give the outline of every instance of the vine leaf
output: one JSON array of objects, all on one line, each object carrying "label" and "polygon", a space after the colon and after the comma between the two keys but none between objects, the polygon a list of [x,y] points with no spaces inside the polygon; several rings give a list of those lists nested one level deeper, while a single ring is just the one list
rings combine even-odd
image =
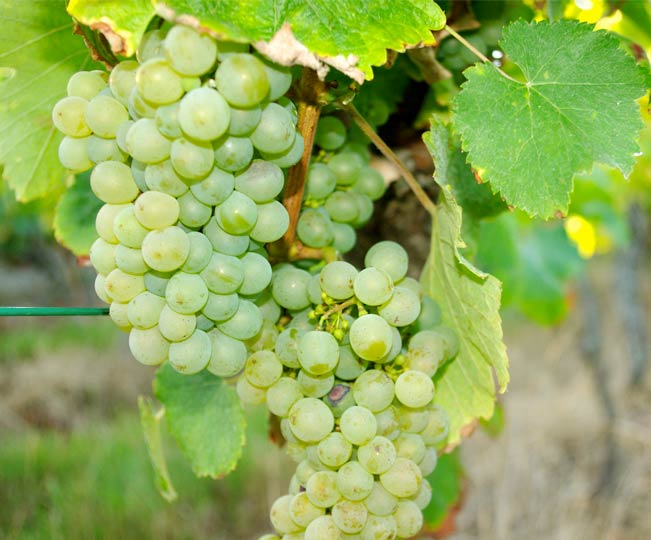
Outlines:
[{"label": "vine leaf", "polygon": [[78,256],[88,255],[92,243],[97,237],[95,226],[95,217],[102,205],[101,201],[95,196],[90,187],[90,172],[86,172],[76,176],[74,184],[62,195],[57,204],[53,223],[55,236],[59,242]]},{"label": "vine leaf", "polygon": [[618,38],[604,31],[593,31],[593,26],[575,21],[526,23],[518,20],[507,27],[501,45],[507,57],[521,69],[525,81],[506,78],[492,64],[478,64],[463,72],[467,79],[455,100],[455,127],[460,133],[471,164],[509,204],[525,210],[529,214],[548,218],[567,211],[574,173],[591,170],[595,161],[620,169],[625,175],[630,173],[638,147],[635,140],[643,125],[636,99],[644,94],[644,80],[633,59],[620,48]]},{"label": "vine leaf", "polygon": [[20,201],[29,201],[64,189],[67,173],[58,160],[58,146],[62,137],[51,123],[51,111],[56,101],[65,96],[67,81],[74,72],[84,69],[94,69],[98,67],[91,59],[80,37],[72,34],[73,22],[66,13],[62,0],[46,0],[23,2],[0,1],[0,36],[0,68],[7,76],[0,78],[0,164],[4,166],[4,176]]},{"label": "vine leaf", "polygon": [[465,246],[460,236],[461,226],[461,210],[441,175],[446,169],[445,148],[436,137],[436,133],[425,133],[424,139],[437,164],[436,180],[442,186],[437,209],[432,218],[432,237],[430,253],[421,277],[421,281],[427,293],[440,305],[443,315],[443,323],[455,330],[460,342],[459,352],[455,359],[435,375],[436,394],[435,401],[448,412],[450,419],[450,433],[448,441],[451,445],[458,444],[468,425],[474,423],[478,417],[489,418],[493,415],[496,390],[494,379],[495,373],[500,391],[504,391],[509,381],[506,348],[502,341],[501,317],[499,313],[501,290],[501,284],[496,278],[477,269],[461,255],[459,250]]},{"label": "vine leaf", "polygon": [[[221,39],[252,43],[262,52],[277,62],[285,65],[300,64],[314,69],[323,77],[330,67],[334,67],[360,83],[373,77],[372,66],[386,63],[388,49],[402,51],[411,46],[435,43],[432,31],[444,27],[445,16],[437,4],[428,0],[313,0],[309,2],[278,2],[274,0],[252,0],[248,2],[237,0],[138,0],[98,2],[94,0],[72,0],[68,7],[69,13],[84,24],[105,25],[104,30],[115,51],[130,54],[134,50],[148,21],[155,13],[166,19],[192,25],[207,31]],[[119,8],[118,16],[110,15]]]},{"label": "vine leaf", "polygon": [[157,488],[160,494],[166,501],[171,502],[177,499],[178,495],[172,483],[169,473],[166,460],[164,455],[160,429],[160,423],[163,416],[154,412],[153,404],[151,400],[139,395],[138,401],[141,423],[145,440],[150,458],[156,477],[156,482]]},{"label": "vine leaf", "polygon": [[169,429],[180,448],[191,464],[194,473],[198,476],[220,477],[232,471],[241,455],[245,439],[245,417],[238,398],[234,390],[221,379],[206,371],[190,376],[177,373],[169,364],[165,364],[158,370],[154,383],[154,392],[156,397],[165,407]]},{"label": "vine leaf", "polygon": [[[429,538],[429,533],[433,533],[433,538],[440,537],[435,535],[439,530],[461,500],[463,487],[464,472],[458,448],[453,451],[440,456],[435,469],[427,478],[432,488],[432,497],[429,504],[423,511],[424,522],[423,536]],[[449,534],[454,531],[444,531]]]}]

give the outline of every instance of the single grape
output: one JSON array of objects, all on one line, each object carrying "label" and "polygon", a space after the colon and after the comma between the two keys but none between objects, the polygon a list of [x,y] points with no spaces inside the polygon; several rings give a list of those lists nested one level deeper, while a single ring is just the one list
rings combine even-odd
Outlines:
[{"label": "single grape", "polygon": [[179,215],[179,202],[173,197],[165,193],[154,191],[149,191],[139,196],[134,205],[134,213],[139,222],[148,229],[162,229],[174,225],[178,219]]},{"label": "single grape", "polygon": [[106,161],[96,165],[91,174],[90,179],[90,186],[96,196],[104,202],[112,204],[123,204],[133,201],[139,193],[138,188],[134,181],[130,167],[122,163],[115,161]]},{"label": "single grape", "polygon": [[346,127],[340,119],[334,116],[324,116],[319,119],[314,139],[315,144],[328,151],[333,151],[341,147],[346,140]]},{"label": "single grape", "polygon": [[162,192],[175,197],[179,197],[188,191],[188,186],[179,177],[174,170],[170,160],[166,160],[156,164],[147,165],[144,171],[144,178],[146,185],[150,190]]},{"label": "single grape", "polygon": [[397,457],[393,465],[384,473],[380,475],[380,480],[384,488],[396,497],[404,498],[413,496],[419,491],[422,480],[422,473],[416,464],[410,460],[402,457]]},{"label": "single grape", "polygon": [[398,456],[406,458],[418,464],[424,458],[426,449],[423,439],[419,434],[407,433],[401,433],[393,442]]},{"label": "single grape", "polygon": [[352,445],[340,432],[332,432],[318,444],[317,451],[319,460],[327,466],[335,468],[340,467],[349,460],[352,454]]},{"label": "single grape", "polygon": [[261,55],[256,55],[263,65],[269,81],[270,88],[268,98],[269,101],[274,101],[283,96],[290,88],[292,81],[292,75],[289,67],[282,66],[272,62],[268,59]]},{"label": "single grape", "polygon": [[129,321],[127,313],[127,303],[123,303],[115,301],[113,301],[110,306],[109,311],[109,315],[112,321],[122,330],[128,332],[133,327]]},{"label": "single grape", "polygon": [[196,328],[196,317],[193,315],[186,315],[180,314],[172,310],[169,306],[165,305],[162,310],[160,315],[158,328],[163,336],[169,341],[178,342],[182,341],[190,337]]},{"label": "single grape", "polygon": [[337,473],[337,487],[343,497],[351,501],[360,501],[364,499],[371,493],[374,483],[373,475],[368,472],[356,461],[350,461],[342,466]]},{"label": "single grape", "polygon": [[107,274],[116,268],[115,253],[116,245],[108,242],[102,238],[98,238],[92,244],[89,251],[89,255],[91,263],[97,272],[103,274]]},{"label": "single grape", "polygon": [[233,191],[235,181],[233,175],[215,167],[205,178],[194,184],[190,188],[194,196],[201,202],[207,205],[216,206],[226,200]]},{"label": "single grape", "polygon": [[257,219],[255,225],[249,234],[253,240],[262,243],[269,243],[280,239],[286,232],[289,226],[289,215],[285,207],[278,201],[274,200],[270,202],[257,205]]},{"label": "single grape", "polygon": [[237,235],[245,234],[251,231],[255,224],[257,219],[257,207],[254,201],[244,194],[238,191],[234,191],[216,210],[216,216],[219,224],[223,230],[230,234]]},{"label": "single grape", "polygon": [[236,391],[242,403],[253,405],[259,405],[265,402],[266,390],[251,385],[245,377],[238,377],[236,385]]},{"label": "single grape", "polygon": [[400,500],[393,514],[393,516],[396,522],[398,537],[407,538],[415,536],[421,530],[423,523],[423,516],[421,511],[417,504],[409,500]]},{"label": "single grape", "polygon": [[307,292],[307,286],[312,276],[307,272],[297,268],[289,267],[276,273],[272,280],[272,295],[275,301],[281,306],[291,310],[300,310],[305,308],[310,304]]},{"label": "single grape", "polygon": [[311,503],[320,508],[328,508],[332,506],[339,500],[341,496],[337,487],[337,474],[332,471],[325,471],[318,471],[310,476],[306,484],[306,494]]},{"label": "single grape", "polygon": [[300,337],[298,341],[298,357],[302,368],[312,375],[323,375],[334,371],[339,358],[339,348],[337,340],[330,333],[323,331],[315,330],[307,332]]},{"label": "single grape", "polygon": [[225,255],[214,251],[208,264],[200,274],[211,292],[221,294],[228,294],[233,293],[238,290],[244,279],[244,267],[241,260],[229,255]]},{"label": "single grape", "polygon": [[201,34],[191,27],[180,25],[176,25],[170,29],[162,45],[165,56],[176,71],[184,75],[193,76],[200,76],[208,72],[215,63],[217,55],[217,47],[215,42],[209,35]]},{"label": "single grape", "polygon": [[306,492],[301,492],[294,496],[290,502],[289,511],[291,519],[297,524],[302,527],[306,527],[317,518],[325,514],[325,510],[324,509],[313,504],[309,499]]},{"label": "single grape", "polygon": [[152,58],[163,57],[163,44],[167,31],[166,29],[158,29],[149,31],[144,34],[137,48],[136,55],[138,62],[142,63]]},{"label": "single grape", "polygon": [[86,113],[88,105],[88,101],[80,97],[70,96],[59,100],[55,105],[52,111],[52,120],[55,127],[65,135],[72,137],[82,137],[90,135],[92,131],[88,125],[86,119]]},{"label": "single grape", "polygon": [[149,269],[143,258],[141,249],[135,248],[130,248],[123,244],[119,244],[115,250],[115,258],[116,266],[125,272],[137,275],[144,275]]},{"label": "single grape", "polygon": [[357,378],[366,368],[365,363],[359,359],[351,349],[350,345],[340,346],[339,361],[336,368],[335,374],[337,378],[344,380],[351,381]]},{"label": "single grape", "polygon": [[397,505],[398,499],[386,490],[379,481],[376,481],[370,494],[364,501],[364,503],[370,513],[379,516],[387,516],[393,513]]},{"label": "single grape", "polygon": [[230,104],[236,107],[247,108],[258,105],[269,93],[270,86],[268,77],[263,63],[253,55],[245,53],[235,53],[224,59],[215,73],[215,79],[218,89]]},{"label": "single grape", "polygon": [[61,164],[66,168],[74,172],[81,172],[91,168],[93,164],[88,155],[87,146],[88,137],[80,138],[65,136],[62,140],[58,148],[58,157]]},{"label": "single grape", "polygon": [[344,300],[351,297],[354,293],[353,284],[358,273],[354,266],[344,261],[335,261],[327,264],[321,271],[320,276],[320,282],[321,288],[327,295],[336,300]]},{"label": "single grape", "polygon": [[353,350],[357,355],[366,360],[377,361],[384,357],[391,349],[393,339],[391,330],[387,322],[379,316],[374,314],[367,314],[355,320],[351,326],[350,331],[350,344]]},{"label": "single grape", "polygon": [[144,281],[142,275],[136,275],[128,274],[117,268],[107,274],[104,286],[107,294],[113,299],[118,302],[126,303],[145,290]]},{"label": "single grape", "polygon": [[200,180],[207,176],[212,170],[214,161],[214,154],[212,146],[210,144],[197,141],[192,142],[184,138],[179,138],[172,143],[169,153],[172,164],[175,170],[179,175],[192,181]]},{"label": "single grape", "polygon": [[113,229],[116,216],[124,209],[130,207],[130,204],[120,204],[116,205],[110,204],[106,204],[101,207],[96,216],[96,230],[99,236],[106,241],[113,244],[119,243]]},{"label": "single grape", "polygon": [[325,210],[322,211],[318,209],[307,208],[301,212],[297,226],[297,235],[302,242],[310,247],[321,248],[333,244],[334,236],[333,224]]},{"label": "single grape", "polygon": [[363,166],[355,183],[352,189],[357,192],[362,193],[367,196],[373,201],[380,199],[384,194],[386,190],[386,184],[382,175],[372,167],[366,165]]},{"label": "single grape", "polygon": [[355,195],[353,192],[341,191],[336,191],[329,195],[324,206],[328,212],[333,221],[344,223],[353,223],[358,217],[358,207],[355,199]]},{"label": "single grape", "polygon": [[[429,476],[435,469],[438,461],[438,457],[436,449],[432,447],[427,447],[423,458],[418,464],[420,470],[423,476],[424,477]],[[429,485],[429,482],[423,482],[421,489],[425,485]],[[431,490],[430,495],[431,497]]]},{"label": "single grape", "polygon": [[86,111],[86,121],[91,130],[98,136],[108,138],[112,138],[116,137],[118,126],[129,119],[128,111],[119,101],[112,97],[100,94],[89,101]]},{"label": "single grape", "polygon": [[175,102],[170,104],[158,107],[155,114],[156,125],[159,131],[165,136],[171,138],[178,138],[183,135],[178,117],[180,102]]},{"label": "single grape", "polygon": [[263,323],[262,316],[258,307],[250,301],[241,299],[236,312],[231,318],[224,322],[219,324],[218,328],[225,334],[236,339],[245,340],[250,339],[256,335],[260,330]]},{"label": "single grape", "polygon": [[106,88],[106,82],[104,78],[99,72],[91,71],[79,71],[71,76],[67,84],[67,92],[68,96],[74,96],[83,98],[89,100]]},{"label": "single grape", "polygon": [[354,184],[364,165],[363,159],[357,154],[349,152],[343,152],[335,155],[329,160],[327,165],[334,172],[337,179],[337,184],[343,186],[349,186]]},{"label": "single grape", "polygon": [[153,327],[157,325],[163,308],[166,304],[164,299],[150,292],[146,291],[139,294],[130,301],[127,306],[127,316],[129,321],[135,328],[145,330]]},{"label": "single grape", "polygon": [[250,134],[258,124],[260,120],[262,111],[260,107],[257,105],[251,108],[246,108],[242,109],[231,107],[231,121],[229,127],[229,134],[236,136],[245,136]]},{"label": "single grape", "polygon": [[393,294],[390,299],[378,307],[378,314],[393,326],[399,327],[408,326],[416,320],[420,311],[420,302],[417,294],[409,289],[399,286],[394,288]]},{"label": "single grape", "polygon": [[219,225],[216,218],[212,217],[209,221],[203,228],[203,232],[207,237],[215,250],[221,253],[234,256],[239,256],[247,251],[249,244],[249,237],[245,235],[232,235],[224,231]]},{"label": "single grape", "polygon": [[179,272],[171,277],[166,288],[165,297],[169,306],[178,313],[185,314],[193,314],[200,311],[206,303],[208,298],[208,290],[204,281],[199,275]]},{"label": "single grape", "polygon": [[218,329],[214,329],[207,333],[212,345],[211,356],[207,369],[215,375],[226,378],[237,375],[244,367],[247,357],[247,353],[245,345],[239,340],[230,337],[222,333]]},{"label": "single grape", "polygon": [[273,153],[261,152],[261,156],[266,160],[284,169],[288,168],[299,162],[305,149],[303,136],[297,132],[294,141],[289,149],[279,153]]},{"label": "single grape", "polygon": [[268,260],[264,257],[256,253],[249,252],[241,258],[244,272],[244,278],[239,290],[240,294],[249,295],[257,294],[263,291],[270,283],[272,276],[272,270]]},{"label": "single grape", "polygon": [[175,270],[181,267],[188,257],[190,248],[190,241],[187,235],[183,230],[176,226],[172,226],[161,230],[155,230],[148,233],[142,242],[142,252],[145,262],[153,269],[162,272],[167,272]]},{"label": "single grape", "polygon": [[396,538],[397,530],[395,519],[391,516],[383,516],[369,515],[365,526],[360,534],[361,540],[392,540]]},{"label": "single grape", "polygon": [[284,176],[282,171],[278,166],[263,160],[257,159],[252,161],[249,167],[244,171],[235,177],[235,188],[242,193],[249,197],[257,203],[264,203],[274,200],[282,190],[284,185]]},{"label": "single grape", "polygon": [[135,85],[136,70],[138,69],[139,63],[135,61],[129,60],[118,63],[111,71],[109,77],[109,86],[114,97],[121,103],[126,106],[128,105],[129,97]]},{"label": "single grape", "polygon": [[321,375],[312,375],[304,370],[300,370],[297,377],[297,381],[302,392],[307,397],[316,398],[320,398],[327,395],[332,389],[335,381],[334,376],[332,373]]},{"label": "single grape", "polygon": [[341,537],[341,533],[337,527],[333,519],[330,515],[326,515],[316,518],[305,530],[304,540],[339,540]]},{"label": "single grape", "polygon": [[263,108],[260,121],[250,136],[251,141],[257,150],[262,152],[274,154],[280,153],[289,149],[294,142],[296,135],[296,128],[289,112],[281,106],[276,103],[270,103]]},{"label": "single grape", "polygon": [[129,154],[136,160],[149,164],[156,163],[167,159],[170,155],[170,141],[161,134],[157,129],[155,120],[148,118],[141,118],[132,125],[126,135],[126,144]]},{"label": "single grape", "polygon": [[334,425],[334,418],[328,406],[318,399],[312,398],[303,398],[295,403],[289,411],[288,417],[291,429],[293,433],[299,440],[310,443],[316,443],[322,440],[331,432]]},{"label": "single grape", "polygon": [[340,253],[344,254],[352,250],[356,243],[357,238],[355,230],[350,225],[341,223],[332,223],[333,233],[334,234],[333,243],[334,248]]},{"label": "single grape", "polygon": [[392,403],[394,396],[394,383],[385,371],[373,369],[362,373],[354,382],[353,388],[355,400],[357,404],[366,408],[375,413],[382,411]]},{"label": "single grape", "polygon": [[434,396],[434,386],[431,378],[426,374],[422,372],[413,370],[408,370],[401,374],[396,381],[395,388],[396,398],[405,405],[412,408],[423,407],[430,403]]},{"label": "single grape", "polygon": [[324,199],[335,190],[337,181],[334,171],[326,165],[322,163],[315,163],[309,166],[306,181],[305,192],[305,196],[317,199]]},{"label": "single grape", "polygon": [[372,412],[365,408],[360,406],[355,406],[346,410],[341,417],[340,422],[340,427],[342,435],[353,444],[358,445],[362,445],[367,443],[376,435],[377,427],[377,422]]},{"label": "single grape", "polygon": [[408,255],[402,246],[392,241],[383,241],[375,244],[367,251],[364,261],[366,266],[377,268],[383,270],[389,274],[394,282],[398,282],[406,275],[408,267]]},{"label": "single grape", "polygon": [[188,339],[179,342],[175,342],[170,345],[169,352],[169,362],[175,370],[185,374],[192,374],[197,373],[207,366],[211,356],[211,342],[207,334],[200,330],[196,329]]},{"label": "single grape", "polygon": [[242,137],[226,136],[214,143],[214,148],[215,162],[218,167],[226,171],[234,172],[239,171],[247,167],[253,158],[254,150],[252,144],[248,138]]},{"label": "single grape", "polygon": [[212,246],[206,236],[201,233],[193,231],[188,233],[189,247],[189,253],[187,258],[181,267],[182,271],[193,274],[201,272],[208,264],[212,255]]},{"label": "single grape", "polygon": [[162,336],[158,328],[156,326],[146,329],[140,329],[134,328],[130,331],[129,338],[129,347],[135,359],[144,365],[155,366],[164,362],[168,357],[170,343]]},{"label": "single grape", "polygon": [[200,87],[187,93],[180,102],[178,113],[178,120],[181,128],[188,137],[201,141],[211,141],[216,139],[226,132],[230,119],[230,108],[220,93],[215,89],[208,87]]},{"label": "single grape", "polygon": [[93,135],[87,138],[87,152],[89,159],[95,163],[98,163],[106,161],[115,161],[122,162],[126,161],[127,154],[120,149],[117,143],[116,139],[106,139]]},{"label": "single grape", "polygon": [[197,229],[205,224],[211,219],[212,213],[212,207],[203,203],[197,199],[191,191],[188,191],[178,198],[179,210],[179,221],[188,228]]},{"label": "single grape", "polygon": [[282,377],[269,387],[266,396],[268,409],[273,414],[280,417],[286,417],[292,405],[304,397],[301,391],[298,383],[295,379],[288,377]]},{"label": "single grape", "polygon": [[294,497],[291,495],[286,495],[277,499],[272,505],[270,512],[270,519],[275,530],[283,535],[286,534],[299,531],[302,528],[292,520],[290,514],[290,504]]},{"label": "single grape", "polygon": [[276,341],[274,349],[279,358],[284,365],[290,368],[299,368],[300,364],[298,360],[298,345],[297,341],[302,333],[299,329],[293,328],[287,328],[280,333]]}]

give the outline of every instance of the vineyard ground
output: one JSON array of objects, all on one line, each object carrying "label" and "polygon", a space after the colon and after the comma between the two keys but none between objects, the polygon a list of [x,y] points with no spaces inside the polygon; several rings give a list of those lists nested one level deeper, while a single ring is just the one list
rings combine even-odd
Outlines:
[{"label": "vineyard ground", "polygon": [[[149,391],[150,371],[130,359],[124,338],[106,321],[4,321],[0,329],[0,479],[0,536],[9,539],[47,538],[72,540],[84,538],[247,539],[267,530],[266,506],[284,491],[288,468],[285,456],[265,441],[264,418],[260,411],[252,411],[245,458],[239,470],[221,482],[195,479],[178,454],[170,451],[170,468],[181,498],[175,506],[166,505],[156,494],[136,416],[136,395]],[[639,540],[651,537],[651,396],[649,380],[635,393],[625,387],[628,364],[626,346],[615,307],[611,264],[601,264],[594,274],[605,326],[603,354],[609,370],[609,388],[615,399],[617,419],[613,426],[617,460],[613,481],[595,497],[606,455],[607,425],[594,391],[591,374],[581,356],[579,342],[581,320],[577,310],[561,327],[545,330],[507,316],[505,331],[510,354],[512,379],[509,392],[503,397],[507,424],[496,440],[479,431],[461,448],[467,472],[465,501],[457,518],[455,540],[568,539]],[[647,307],[651,306],[651,289],[644,292]],[[2,282],[6,286],[12,275],[4,272]],[[72,340],[77,330],[84,339]]]}]

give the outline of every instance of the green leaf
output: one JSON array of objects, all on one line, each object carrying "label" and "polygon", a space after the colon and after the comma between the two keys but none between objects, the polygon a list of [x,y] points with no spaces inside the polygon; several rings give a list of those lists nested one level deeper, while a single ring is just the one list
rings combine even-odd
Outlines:
[{"label": "green leaf", "polygon": [[432,487],[432,498],[429,504],[423,511],[425,532],[435,532],[446,518],[451,510],[459,501],[461,496],[464,473],[458,449],[440,456],[435,471],[426,478]]},{"label": "green leaf", "polygon": [[[324,76],[330,65],[343,72],[360,83],[373,77],[371,66],[385,64],[387,48],[402,51],[409,46],[435,43],[431,31],[444,27],[445,16],[438,6],[429,0],[341,0],[334,3],[330,0],[298,1],[254,0],[247,2],[236,0],[164,0],[132,0],[128,2],[88,0],[73,0],[69,6],[69,12],[85,24],[108,23],[109,37],[126,50],[131,50],[138,40],[146,20],[156,11],[161,17],[200,27],[209,31],[219,38],[251,43],[274,60],[284,65],[299,64],[314,68]],[[120,5],[119,20],[111,15],[116,5]]]},{"label": "green leaf", "polygon": [[191,376],[179,374],[169,364],[165,364],[158,370],[154,383],[154,392],[156,397],[165,407],[169,429],[181,449],[190,462],[194,473],[198,476],[220,477],[232,471],[241,455],[245,439],[245,418],[240,402],[234,390],[221,379],[206,371]]},{"label": "green leaf", "polygon": [[501,318],[499,313],[501,289],[501,283],[491,275],[481,272],[466,260],[458,251],[465,246],[460,236],[461,226],[461,209],[454,199],[449,186],[439,179],[445,170],[445,160],[440,147],[432,144],[432,136],[428,133],[423,137],[437,164],[437,180],[441,185],[440,200],[432,219],[432,236],[430,253],[421,277],[421,281],[426,291],[441,307],[444,323],[457,333],[460,345],[457,357],[435,376],[436,392],[435,402],[445,409],[450,417],[450,432],[448,443],[459,443],[464,427],[475,422],[478,417],[489,418],[493,415],[496,390],[494,380],[495,372],[500,390],[504,391],[509,380],[506,350],[502,340]]},{"label": "green leaf", "polygon": [[26,201],[45,196],[49,193],[61,191],[65,187],[66,171],[59,163],[57,151],[61,136],[51,123],[51,110],[56,101],[65,96],[68,78],[75,72],[84,69],[94,69],[98,66],[91,60],[81,38],[72,34],[73,22],[66,13],[64,0],[38,0],[27,2],[15,2],[0,0],[0,36],[0,66],[6,75],[0,85],[0,164],[4,165],[4,176],[20,201]]},{"label": "green leaf", "polygon": [[160,494],[166,501],[171,502],[177,499],[177,493],[172,483],[163,450],[160,429],[161,414],[154,412],[152,401],[140,395],[138,399],[142,429],[150,458],[156,477],[156,482],[157,488]]},{"label": "green leaf", "polygon": [[592,26],[574,21],[528,23],[518,21],[506,27],[501,45],[507,57],[521,69],[525,81],[508,78],[491,64],[479,64],[464,71],[467,81],[455,100],[455,126],[460,133],[470,162],[484,180],[510,204],[523,209],[529,214],[548,218],[567,211],[574,173],[590,170],[596,161],[617,168],[625,174],[630,173],[638,147],[635,140],[642,126],[639,107],[635,100],[644,94],[643,78],[633,59],[622,50],[616,37],[604,31],[593,31]]},{"label": "green leaf", "polygon": [[154,3],[150,0],[70,0],[67,9],[70,14],[84,24],[100,31],[106,36],[114,53],[126,56],[130,56],[135,53],[136,48],[155,13]]},{"label": "green leaf", "polygon": [[78,256],[88,255],[92,242],[97,238],[95,227],[95,216],[103,204],[93,193],[90,187],[90,173],[86,172],[76,176],[75,182],[61,197],[56,207],[54,221],[55,239]]}]

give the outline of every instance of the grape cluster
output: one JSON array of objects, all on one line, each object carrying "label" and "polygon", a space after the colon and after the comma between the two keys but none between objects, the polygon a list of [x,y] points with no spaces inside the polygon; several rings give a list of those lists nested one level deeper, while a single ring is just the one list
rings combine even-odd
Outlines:
[{"label": "grape cluster", "polygon": [[454,332],[440,325],[438,306],[422,293],[419,283],[407,276],[408,254],[397,243],[387,241],[376,244],[367,252],[363,271],[341,260],[326,264],[316,276],[289,265],[278,268],[272,281],[272,298],[292,316],[285,329],[265,347],[251,354],[236,385],[242,401],[257,404],[265,402],[270,412],[280,418],[280,429],[287,442],[287,452],[298,464],[287,494],[272,504],[271,520],[277,534],[264,536],[263,540],[282,539],[326,540],[343,538],[380,539],[407,538],[417,533],[422,525],[422,510],[430,502],[431,488],[424,478],[434,470],[437,460],[437,447],[446,439],[448,422],[445,412],[433,403],[435,389],[432,378],[439,366],[458,352]]},{"label": "grape cluster", "polygon": [[110,315],[117,325],[130,332],[129,344],[134,357],[146,365],[157,365],[167,360],[177,371],[190,374],[207,368],[216,375],[227,377],[240,373],[248,355],[244,342],[258,335],[262,327],[267,299],[263,294],[271,280],[272,270],[263,244],[279,239],[286,231],[290,220],[286,210],[277,198],[284,186],[284,169],[298,162],[303,151],[303,139],[296,129],[296,109],[284,96],[293,81],[290,71],[248,52],[248,45],[220,42],[183,25],[147,33],[140,46],[136,58],[116,65],[107,78],[102,72],[78,72],[68,82],[68,96],[59,101],[53,109],[53,123],[65,136],[59,147],[60,162],[75,172],[92,168],[90,184],[94,194],[105,203],[96,216],[97,239],[90,251],[90,259],[97,271],[96,290],[99,297],[110,305]]},{"label": "grape cluster", "polygon": [[297,226],[297,234],[302,243],[313,248],[332,246],[340,253],[345,253],[351,250],[356,242],[355,230],[368,222],[373,212],[373,202],[384,195],[386,188],[382,175],[368,164],[370,154],[364,144],[347,141],[347,129],[343,122],[335,115],[321,116],[315,135],[315,146],[321,149],[314,158],[307,174],[304,205]]}]

